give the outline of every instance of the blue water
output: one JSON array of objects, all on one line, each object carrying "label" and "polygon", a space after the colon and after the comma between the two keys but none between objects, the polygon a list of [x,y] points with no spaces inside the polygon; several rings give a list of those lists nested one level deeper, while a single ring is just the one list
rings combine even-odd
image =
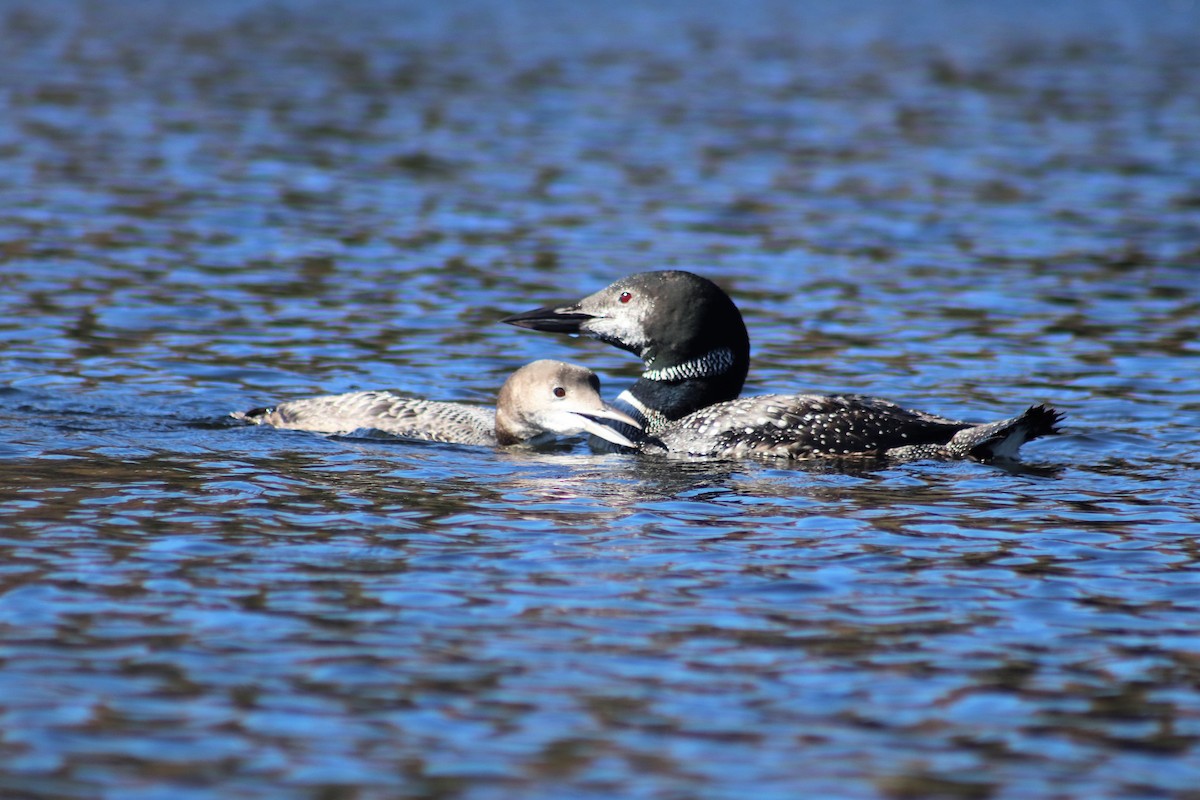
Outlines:
[{"label": "blue water", "polygon": [[[1200,65],[1196,3],[632,3],[219,3],[7,2],[0,25],[0,797],[144,800],[439,798],[1192,798],[1200,784]],[[226,413],[289,398],[385,386],[437,399],[489,402],[507,374],[533,358],[565,358],[598,370],[610,399],[638,373],[637,360],[604,345],[499,326],[501,316],[588,293],[629,272],[689,268],[722,283],[741,305],[755,348],[747,391],[865,391],[948,416],[992,420],[1045,401],[1069,414],[1064,436],[1027,445],[1025,471],[926,462],[850,472],[772,462],[673,463],[589,452],[583,441],[535,452],[323,436],[235,425]]]}]

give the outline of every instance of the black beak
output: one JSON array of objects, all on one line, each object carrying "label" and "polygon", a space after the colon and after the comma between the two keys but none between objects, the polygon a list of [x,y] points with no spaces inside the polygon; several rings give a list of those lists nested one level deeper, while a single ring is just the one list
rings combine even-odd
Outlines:
[{"label": "black beak", "polygon": [[548,307],[520,313],[506,317],[501,322],[537,331],[581,334],[583,324],[595,317],[579,311],[577,306],[567,306],[558,308]]}]

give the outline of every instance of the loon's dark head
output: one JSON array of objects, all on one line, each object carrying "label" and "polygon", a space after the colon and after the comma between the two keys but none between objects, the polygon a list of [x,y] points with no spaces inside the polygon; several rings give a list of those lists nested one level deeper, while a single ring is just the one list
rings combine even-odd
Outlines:
[{"label": "loon's dark head", "polygon": [[696,360],[723,349],[730,351],[734,368],[744,378],[749,358],[749,339],[741,314],[729,296],[712,281],[686,271],[655,271],[628,276],[577,302],[566,306],[542,308],[506,317],[503,322],[535,330],[588,335],[638,355],[644,362],[648,371],[664,371]]}]

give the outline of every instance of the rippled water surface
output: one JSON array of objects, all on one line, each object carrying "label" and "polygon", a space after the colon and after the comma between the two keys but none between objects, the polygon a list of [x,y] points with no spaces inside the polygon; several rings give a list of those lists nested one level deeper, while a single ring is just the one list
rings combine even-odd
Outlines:
[{"label": "rippled water surface", "polygon": [[[320,798],[1200,798],[1200,59],[1195,2],[590,3],[81,2],[15,2],[0,5],[0,790],[4,798]],[[318,393],[393,386],[426,397],[488,402],[508,372],[536,357],[567,358],[598,370],[610,398],[638,372],[636,360],[607,346],[498,326],[500,316],[590,292],[631,271],[686,267],[717,279],[740,302],[755,344],[748,391],[863,391],[952,416],[990,419],[1047,401],[1069,414],[1065,435],[1026,447],[1027,470],[926,463],[847,471],[773,463],[680,463],[589,453],[583,441],[536,452],[315,436],[232,424],[228,411]]]}]

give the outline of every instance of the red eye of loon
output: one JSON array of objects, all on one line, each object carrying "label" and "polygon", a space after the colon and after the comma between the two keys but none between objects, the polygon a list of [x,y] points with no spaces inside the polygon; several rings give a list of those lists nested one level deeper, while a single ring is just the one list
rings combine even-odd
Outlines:
[{"label": "red eye of loon", "polygon": [[629,291],[625,291],[620,294],[619,298],[619,302],[623,303],[627,303],[631,300],[633,295]]},{"label": "red eye of loon", "polygon": [[555,387],[553,390],[554,395],[559,398],[565,397],[566,393],[567,393],[565,389],[561,387]]}]

